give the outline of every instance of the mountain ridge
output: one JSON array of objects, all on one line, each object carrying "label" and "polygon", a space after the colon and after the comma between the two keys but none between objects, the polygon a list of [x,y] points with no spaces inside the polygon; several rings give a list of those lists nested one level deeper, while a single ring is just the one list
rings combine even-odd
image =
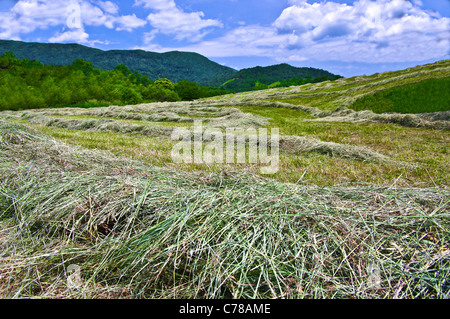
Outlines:
[{"label": "mountain ridge", "polygon": [[[244,68],[232,75],[232,78],[222,85],[226,89],[238,90],[242,91],[246,90],[250,90],[258,83],[265,85],[282,86],[286,86],[303,84],[308,81],[312,82],[326,80],[333,80],[341,77],[341,76],[333,74],[328,71],[321,69],[309,67],[295,67],[285,63],[278,64],[264,67],[258,66],[250,68]],[[297,81],[300,79],[307,80],[305,81]],[[282,81],[287,82],[282,85]]]},{"label": "mountain ridge", "polygon": [[81,58],[91,62],[98,68],[104,70],[111,70],[119,64],[123,64],[132,70],[147,76],[151,80],[157,80],[161,78],[167,78],[173,82],[177,82],[181,80],[187,80],[198,83],[200,85],[220,85],[231,75],[238,71],[219,64],[197,53],[191,52],[187,52],[173,51],[161,53],[146,51],[138,49],[132,50],[103,50],[84,46],[79,44],[71,43],[64,44],[60,43],[49,43],[27,42],[8,40],[0,40],[0,55],[8,51],[14,52],[17,57],[21,59],[37,60],[44,64],[59,65],[69,65],[75,60]]},{"label": "mountain ridge", "polygon": [[141,49],[125,50],[103,50],[74,43],[50,43],[28,42],[9,40],[0,40],[0,56],[7,51],[12,51],[19,59],[37,60],[44,64],[57,65],[70,65],[75,60],[81,58],[94,64],[94,66],[102,70],[112,70],[115,66],[123,64],[131,70],[136,71],[154,81],[164,77],[174,82],[186,80],[205,86],[221,86],[227,89],[238,91],[252,90],[257,81],[268,85],[278,81],[290,79],[327,77],[323,79],[333,79],[337,76],[325,70],[305,67],[295,67],[285,63],[264,67],[258,66],[237,70],[217,63],[198,53],[193,52],[173,51],[161,53],[146,51]]}]

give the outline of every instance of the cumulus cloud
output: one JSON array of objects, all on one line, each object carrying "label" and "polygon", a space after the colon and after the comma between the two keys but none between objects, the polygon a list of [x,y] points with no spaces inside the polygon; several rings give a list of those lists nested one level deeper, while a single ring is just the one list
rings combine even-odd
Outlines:
[{"label": "cumulus cloud", "polygon": [[162,11],[167,10],[171,10],[176,8],[176,5],[174,0],[135,0],[135,6],[143,6],[144,8],[158,10]]},{"label": "cumulus cloud", "polygon": [[[345,63],[401,63],[446,58],[450,52],[450,19],[430,11],[422,10],[420,1],[390,0],[359,0],[350,5],[331,1],[311,3],[306,1],[290,0],[290,4],[270,26],[254,25],[240,26],[217,38],[181,47],[163,48],[152,44],[151,48],[159,51],[172,50],[194,51],[212,58],[218,58],[244,56],[257,56],[271,58],[281,62],[316,61],[339,61]],[[160,3],[165,0],[151,0]]]},{"label": "cumulus cloud", "polygon": [[67,42],[86,43],[90,42],[88,41],[89,35],[82,29],[78,29],[78,30],[63,32],[64,33],[59,33],[49,39],[49,42],[54,43]]},{"label": "cumulus cloud", "polygon": [[79,0],[66,1],[60,0],[18,0],[9,12],[0,12],[0,37],[3,39],[9,39],[20,40],[22,36],[33,32],[37,30],[44,30],[52,28],[59,28],[49,39],[50,42],[64,42],[95,43],[102,42],[96,40],[88,41],[89,37],[84,28],[86,26],[103,26],[111,29],[131,31],[147,24],[146,20],[139,19],[136,15],[126,15],[122,16],[118,14],[119,10],[118,6],[114,3],[110,1],[93,0],[95,1]]},{"label": "cumulus cloud", "polygon": [[270,26],[242,26],[232,30],[222,37],[181,48],[170,48],[180,50],[195,51],[210,57],[247,56],[251,55],[268,57],[281,61],[301,61],[310,60],[321,61],[362,62],[373,63],[419,61],[444,57],[450,53],[450,19],[433,12],[422,10],[418,1],[413,2],[402,0],[364,0],[356,1],[351,5],[332,1],[311,3],[299,0],[289,0],[290,4]]},{"label": "cumulus cloud", "polygon": [[174,36],[178,40],[187,40],[195,42],[200,40],[208,33],[208,29],[214,27],[221,27],[223,26],[221,22],[217,20],[204,18],[204,13],[200,11],[187,13],[177,7],[174,0],[135,0],[135,6],[142,6],[147,9],[151,9],[155,12],[150,13],[147,18],[150,23],[158,33]]},{"label": "cumulus cloud", "polygon": [[379,62],[390,62],[403,61],[407,59],[423,60],[447,54],[449,46],[449,27],[450,19],[438,16],[423,10],[412,2],[403,0],[379,0],[375,1],[361,0],[351,5],[334,2],[324,2],[310,4],[304,1],[291,1],[292,6],[285,9],[280,16],[273,24],[279,34],[293,33],[296,38],[296,46],[291,44],[293,48],[300,47],[303,54],[319,60],[332,58],[343,61],[357,61],[366,62],[375,59]]},{"label": "cumulus cloud", "polygon": [[142,27],[148,23],[146,21],[139,18],[134,14],[130,15],[121,16],[116,18],[115,19],[115,23],[119,26],[115,29],[119,31],[124,30],[131,32],[135,29],[141,27]]},{"label": "cumulus cloud", "polygon": [[118,13],[119,9],[119,7],[114,3],[110,1],[95,1],[94,3],[107,13],[112,14],[114,15]]}]

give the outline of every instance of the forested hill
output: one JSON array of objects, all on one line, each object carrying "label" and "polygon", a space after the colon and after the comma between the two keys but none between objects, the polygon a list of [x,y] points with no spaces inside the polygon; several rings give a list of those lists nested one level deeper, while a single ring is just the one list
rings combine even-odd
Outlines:
[{"label": "forested hill", "polygon": [[165,77],[173,82],[184,80],[195,82],[201,85],[219,86],[228,80],[237,71],[233,69],[216,63],[197,53],[183,52],[176,51],[164,53],[149,52],[141,50],[117,50],[105,51],[76,44],[65,44],[31,43],[16,41],[4,40],[0,40],[0,56],[9,51],[14,52],[17,57],[21,59],[37,60],[46,65],[62,65],[66,66],[71,65],[73,61],[80,58],[93,63],[95,67],[104,70],[111,70],[118,65],[123,64],[131,70],[136,71],[154,81]]},{"label": "forested hill", "polygon": [[243,69],[232,75],[230,79],[223,85],[226,89],[242,91],[250,90],[254,88],[259,89],[263,89],[271,86],[274,87],[281,86],[300,85],[309,82],[316,82],[326,80],[333,80],[341,77],[324,70],[310,67],[294,67],[285,63],[276,65],[264,67],[259,66],[251,68]]}]

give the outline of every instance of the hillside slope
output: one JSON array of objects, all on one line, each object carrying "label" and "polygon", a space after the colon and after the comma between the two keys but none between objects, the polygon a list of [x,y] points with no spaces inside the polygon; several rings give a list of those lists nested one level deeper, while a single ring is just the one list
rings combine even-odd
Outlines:
[{"label": "hillside slope", "polygon": [[[241,103],[245,105],[259,104],[263,101],[277,102],[286,107],[300,109],[316,116],[327,116],[332,112],[336,114],[351,113],[354,109],[360,115],[369,112],[381,113],[390,112],[407,114],[416,113],[450,111],[450,104],[448,100],[450,69],[450,60],[443,60],[431,64],[421,65],[403,70],[359,76],[297,86],[270,89],[225,96],[224,99],[228,99],[227,103]],[[426,101],[428,97],[432,103]],[[380,103],[386,103],[387,107]]]},{"label": "hillside slope", "polygon": [[80,58],[92,62],[97,68],[105,70],[111,70],[119,64],[123,64],[133,71],[135,70],[142,74],[147,76],[152,80],[156,80],[160,78],[167,78],[173,82],[177,82],[181,80],[186,80],[198,83],[200,85],[205,85],[218,86],[228,79],[236,70],[216,63],[197,53],[181,52],[176,51],[164,53],[149,52],[141,50],[117,50],[105,51],[76,44],[64,44],[30,43],[6,40],[0,40],[0,55],[8,51],[13,51],[19,59],[24,59],[37,60],[44,64],[57,65],[70,65],[75,60]]}]

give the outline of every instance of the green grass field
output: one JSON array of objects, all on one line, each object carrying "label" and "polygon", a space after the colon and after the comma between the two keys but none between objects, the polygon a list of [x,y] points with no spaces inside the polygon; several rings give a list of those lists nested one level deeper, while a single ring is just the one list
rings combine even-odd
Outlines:
[{"label": "green grass field", "polygon": [[376,113],[394,112],[403,113],[421,113],[445,111],[450,110],[450,77],[439,79],[430,79],[415,83],[392,88],[383,91],[377,92],[372,95],[367,95],[355,101],[350,107],[356,111],[365,110],[371,110]]},{"label": "green grass field", "polygon": [[[447,91],[450,64],[448,60],[405,70],[288,88],[263,90],[193,101],[90,108],[56,108],[0,113],[0,296],[8,298],[376,298],[448,298],[450,294],[450,224],[449,159],[450,133]],[[260,174],[261,163],[198,164],[174,163],[170,153],[176,143],[169,137],[176,128],[191,129],[197,120],[203,120],[204,127],[224,132],[228,127],[280,129],[279,170],[273,175]],[[79,265],[81,278],[72,286],[69,265]],[[431,92],[439,92],[435,100],[422,102]]]}]

